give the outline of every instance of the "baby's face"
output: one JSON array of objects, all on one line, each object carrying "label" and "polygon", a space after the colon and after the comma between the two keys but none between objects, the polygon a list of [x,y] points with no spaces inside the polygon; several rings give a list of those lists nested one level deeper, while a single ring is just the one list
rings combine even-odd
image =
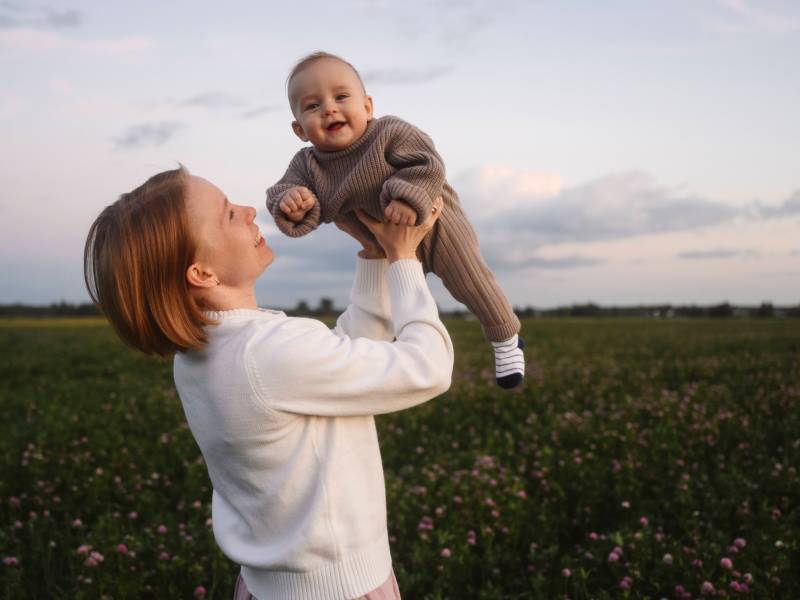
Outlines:
[{"label": "baby's face", "polygon": [[372,116],[372,98],[366,95],[359,79],[349,66],[334,59],[321,59],[305,68],[292,79],[289,88],[289,96],[292,110],[296,120],[292,124],[293,130],[304,141],[310,141],[317,149],[325,151],[339,151],[348,147],[363,135]]}]

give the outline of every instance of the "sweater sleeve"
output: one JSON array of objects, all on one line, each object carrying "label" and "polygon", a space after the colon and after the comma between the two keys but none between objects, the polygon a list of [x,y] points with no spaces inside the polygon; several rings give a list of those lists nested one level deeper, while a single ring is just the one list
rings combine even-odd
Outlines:
[{"label": "sweater sleeve", "polygon": [[355,338],[364,337],[376,340],[392,340],[394,336],[391,320],[388,285],[386,279],[386,272],[389,262],[385,259],[365,259],[358,257],[354,282],[350,295],[351,303],[338,319],[333,331],[337,336]]},{"label": "sweater sleeve", "polygon": [[401,199],[414,208],[417,213],[417,225],[423,222],[430,214],[433,200],[442,193],[445,180],[445,169],[444,164],[430,137],[415,127],[405,123],[406,127],[398,127],[396,133],[397,139],[388,144],[386,150],[387,162],[398,170],[384,182],[380,196],[382,210],[394,199]]},{"label": "sweater sleeve", "polygon": [[[312,179],[307,170],[303,150],[300,150],[293,158],[283,177],[274,185],[267,189],[267,209],[273,217],[279,229],[285,234],[291,237],[298,237],[308,234],[319,226],[321,218],[321,207],[315,191]],[[314,195],[314,204],[301,221],[296,223],[288,219],[279,206],[284,195],[287,191],[296,186],[303,186],[311,190]]]},{"label": "sweater sleeve", "polygon": [[397,261],[388,267],[386,275],[389,290],[393,331],[397,339],[393,342],[338,335],[320,322],[312,319],[287,319],[280,329],[272,333],[269,344],[252,344],[248,359],[248,369],[256,376],[252,378],[262,397],[273,408],[291,413],[324,416],[376,415],[405,409],[426,401],[446,391],[450,386],[453,363],[453,349],[449,334],[439,318],[435,302],[426,284],[421,264],[415,259]]}]

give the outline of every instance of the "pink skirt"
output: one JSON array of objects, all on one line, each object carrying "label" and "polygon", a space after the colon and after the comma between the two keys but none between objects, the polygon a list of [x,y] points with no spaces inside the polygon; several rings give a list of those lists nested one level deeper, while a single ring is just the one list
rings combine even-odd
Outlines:
[{"label": "pink skirt", "polygon": [[[392,569],[388,579],[379,587],[356,599],[357,600],[401,600],[398,584]],[[243,579],[240,574],[237,579],[234,592],[233,600],[259,600],[250,594]],[[260,599],[263,600],[273,600],[271,599]]]}]

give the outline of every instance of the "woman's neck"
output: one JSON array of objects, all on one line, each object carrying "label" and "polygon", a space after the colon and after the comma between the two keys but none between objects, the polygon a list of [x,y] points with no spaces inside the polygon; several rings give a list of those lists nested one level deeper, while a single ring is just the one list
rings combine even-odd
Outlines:
[{"label": "woman's neck", "polygon": [[221,285],[211,289],[203,300],[202,305],[205,310],[222,311],[236,309],[259,309],[254,287],[245,289],[232,287]]}]

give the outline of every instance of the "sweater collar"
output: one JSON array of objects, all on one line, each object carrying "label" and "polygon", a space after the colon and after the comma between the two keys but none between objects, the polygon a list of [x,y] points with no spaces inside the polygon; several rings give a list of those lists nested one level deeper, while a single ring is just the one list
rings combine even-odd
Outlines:
[{"label": "sweater collar", "polygon": [[261,317],[269,315],[284,315],[283,311],[261,308],[255,309],[239,308],[237,309],[222,310],[202,311],[204,316],[212,320],[217,321],[232,317]]},{"label": "sweater collar", "polygon": [[362,136],[345,149],[337,151],[322,151],[313,146],[310,149],[319,162],[325,162],[335,160],[357,152],[359,148],[366,144],[372,139],[379,128],[377,123],[380,119],[374,118],[368,122],[366,130]]}]

